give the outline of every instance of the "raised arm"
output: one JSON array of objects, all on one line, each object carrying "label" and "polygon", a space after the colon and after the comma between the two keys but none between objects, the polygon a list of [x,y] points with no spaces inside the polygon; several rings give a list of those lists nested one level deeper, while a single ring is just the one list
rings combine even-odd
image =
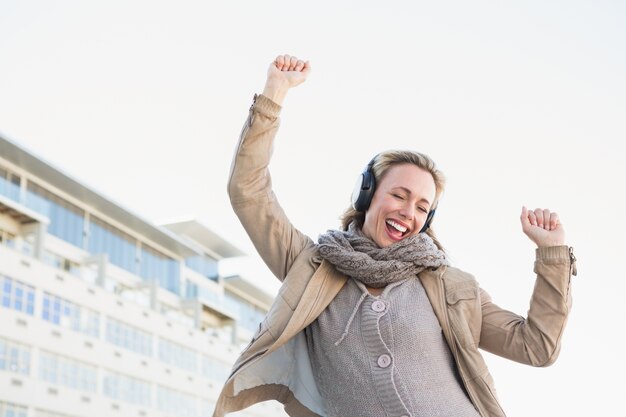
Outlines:
[{"label": "raised arm", "polygon": [[242,131],[232,164],[228,187],[229,197],[233,208],[260,255],[273,273],[281,280],[285,277],[297,255],[306,247],[313,244],[312,240],[295,228],[291,223],[280,206],[272,189],[271,178],[268,168],[275,136],[279,126],[279,115],[282,103],[289,89],[303,83],[310,70],[309,63],[284,54],[278,57],[270,64],[265,87],[261,96],[256,96]]},{"label": "raised arm", "polygon": [[560,350],[560,342],[571,306],[571,276],[576,274],[575,261],[571,248],[564,245],[565,233],[557,214],[545,209],[527,210],[524,206],[521,216],[522,230],[537,246],[534,271],[537,275],[528,313],[526,318],[501,308],[492,302],[490,297],[485,291],[481,291],[482,312],[483,316],[480,341],[480,347],[495,354],[523,363],[535,366],[548,366],[555,361]]}]

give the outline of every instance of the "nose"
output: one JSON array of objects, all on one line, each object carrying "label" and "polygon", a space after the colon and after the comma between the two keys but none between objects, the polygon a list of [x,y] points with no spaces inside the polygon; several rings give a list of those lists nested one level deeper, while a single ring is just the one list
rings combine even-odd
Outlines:
[{"label": "nose", "polygon": [[416,209],[413,204],[407,203],[402,205],[399,211],[399,214],[406,219],[412,220],[414,218]]}]

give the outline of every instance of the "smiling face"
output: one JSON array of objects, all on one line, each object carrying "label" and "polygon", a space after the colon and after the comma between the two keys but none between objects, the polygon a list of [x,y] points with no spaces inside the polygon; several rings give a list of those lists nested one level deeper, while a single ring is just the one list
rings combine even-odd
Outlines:
[{"label": "smiling face", "polygon": [[431,209],[435,199],[436,193],[435,182],[431,173],[411,163],[402,163],[394,165],[387,169],[378,184],[370,205],[365,214],[365,219],[362,229],[363,234],[382,248],[408,237],[419,233],[426,221],[428,213]]}]

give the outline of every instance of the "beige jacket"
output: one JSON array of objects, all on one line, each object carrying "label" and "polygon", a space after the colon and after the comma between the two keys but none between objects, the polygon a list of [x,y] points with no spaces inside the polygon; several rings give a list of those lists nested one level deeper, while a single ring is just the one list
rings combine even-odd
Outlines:
[{"label": "beige jacket", "polygon": [[[326,261],[320,261],[315,243],[291,224],[281,208],[272,190],[268,167],[274,138],[278,129],[280,106],[263,96],[257,96],[243,129],[233,163],[228,189],[232,205],[259,253],[271,270],[283,283],[273,305],[254,336],[237,361],[219,397],[214,417],[240,410],[258,402],[273,399],[283,403],[289,416],[308,417],[326,416],[324,404],[315,384],[303,330],[319,316],[340,290],[347,279]],[[571,304],[570,285],[575,266],[573,255],[567,246],[538,248],[535,269],[537,277],[527,319],[494,305],[489,295],[479,287],[474,277],[453,267],[445,267],[424,271],[418,275],[439,321],[471,401],[483,417],[505,416],[496,396],[493,381],[478,348],[531,366],[548,366],[557,359],[561,338]]]}]

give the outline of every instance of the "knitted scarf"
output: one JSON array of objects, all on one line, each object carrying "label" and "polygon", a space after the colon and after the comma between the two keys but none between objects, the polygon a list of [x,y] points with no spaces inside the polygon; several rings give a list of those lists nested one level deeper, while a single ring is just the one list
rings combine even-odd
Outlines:
[{"label": "knitted scarf", "polygon": [[450,264],[444,252],[437,248],[431,237],[424,233],[420,233],[404,239],[384,248],[380,248],[371,240],[363,235],[361,230],[351,223],[348,231],[330,230],[318,237],[319,253],[322,258],[327,260],[341,272],[357,280],[370,287],[381,288],[410,276],[414,276],[428,267],[437,267]]}]

